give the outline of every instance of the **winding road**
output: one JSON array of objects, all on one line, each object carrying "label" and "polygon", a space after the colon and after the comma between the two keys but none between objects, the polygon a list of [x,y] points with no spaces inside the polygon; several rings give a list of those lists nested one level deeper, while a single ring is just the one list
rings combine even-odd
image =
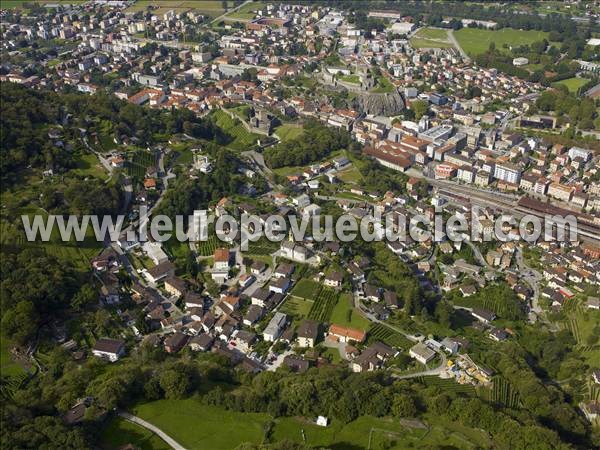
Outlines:
[{"label": "winding road", "polygon": [[[364,310],[356,291],[353,292],[354,304],[361,315],[371,322],[383,325],[399,333],[412,342],[419,342],[419,340],[414,336],[397,327],[386,322],[378,319],[372,314]],[[439,376],[446,370],[447,362],[446,354],[443,351],[432,349],[438,354],[441,360],[439,365],[435,368],[413,373],[403,375],[394,373],[390,376],[397,379],[403,379],[416,378],[422,376]]]}]

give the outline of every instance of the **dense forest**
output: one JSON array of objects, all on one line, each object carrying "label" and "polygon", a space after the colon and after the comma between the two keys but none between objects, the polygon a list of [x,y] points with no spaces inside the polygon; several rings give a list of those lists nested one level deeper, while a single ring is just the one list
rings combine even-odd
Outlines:
[{"label": "dense forest", "polygon": [[268,165],[272,168],[277,168],[287,166],[299,166],[318,161],[322,159],[331,153],[349,146],[352,141],[349,133],[340,129],[328,127],[316,121],[309,121],[304,124],[304,133],[300,136],[286,142],[282,142],[275,146],[270,148],[265,151],[265,159]]}]

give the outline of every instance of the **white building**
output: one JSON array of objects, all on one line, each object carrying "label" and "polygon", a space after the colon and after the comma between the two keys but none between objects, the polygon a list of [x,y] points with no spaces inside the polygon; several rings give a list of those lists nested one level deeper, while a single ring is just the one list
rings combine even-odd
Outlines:
[{"label": "white building", "polygon": [[421,363],[426,365],[430,361],[435,357],[435,352],[428,347],[422,343],[416,343],[409,351],[409,355]]},{"label": "white building", "polygon": [[281,312],[277,312],[268,324],[263,333],[263,337],[265,341],[270,342],[274,342],[281,334],[287,322],[287,316]]},{"label": "white building", "polygon": [[517,167],[512,164],[508,163],[502,163],[496,165],[494,171],[494,178],[513,184],[519,184],[521,175],[521,170]]}]

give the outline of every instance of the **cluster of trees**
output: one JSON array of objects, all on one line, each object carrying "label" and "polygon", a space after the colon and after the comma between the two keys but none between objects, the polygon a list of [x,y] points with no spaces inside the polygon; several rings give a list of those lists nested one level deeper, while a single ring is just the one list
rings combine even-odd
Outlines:
[{"label": "cluster of trees", "polygon": [[112,215],[119,211],[121,190],[115,185],[109,185],[95,178],[83,179],[73,177],[65,180],[65,183],[50,183],[44,184],[40,198],[40,206],[50,213],[58,215],[64,214],[83,215]]},{"label": "cluster of trees", "polygon": [[216,202],[223,197],[239,194],[247,178],[237,172],[241,162],[233,153],[213,143],[207,143],[202,150],[210,156],[214,171],[208,174],[204,174],[196,180],[184,177],[179,177],[175,184],[165,194],[158,208],[157,214],[164,214],[172,218],[180,214],[187,216],[197,209],[206,209],[210,202]]},{"label": "cluster of trees", "polygon": [[312,119],[304,124],[304,131],[302,135],[294,139],[279,144],[266,150],[264,155],[267,163],[271,168],[276,168],[288,166],[300,166],[321,160],[332,152],[348,147],[352,141],[349,133],[340,129],[328,127]]},{"label": "cluster of trees", "polygon": [[76,143],[83,134],[96,131],[95,126],[102,121],[107,121],[113,124],[114,135],[109,138],[126,136],[136,140],[141,147],[153,144],[160,135],[186,133],[198,138],[213,140],[223,134],[213,121],[196,117],[194,113],[186,109],[167,111],[157,111],[122,101],[114,96],[99,92],[92,96],[80,93],[59,94],[44,90],[39,91],[30,89],[11,83],[2,83],[0,97],[3,107],[0,138],[0,175],[4,186],[12,185],[19,180],[18,172],[28,166],[45,170],[51,168],[57,173],[64,172],[75,166],[73,155],[68,149],[69,145],[57,146],[48,139],[48,131],[51,127],[60,131],[61,140],[65,143]]},{"label": "cluster of trees", "polygon": [[586,97],[580,99],[569,92],[566,86],[557,86],[556,89],[544,91],[536,101],[536,106],[540,111],[547,112],[553,112],[564,121],[565,120],[581,129],[590,129],[594,128],[594,121],[598,116],[598,112],[593,99]]},{"label": "cluster of trees", "polygon": [[[18,253],[3,252],[0,264],[1,270],[1,281],[0,285],[2,317],[1,323],[3,335],[13,340],[19,344],[25,344],[31,341],[41,327],[56,318],[61,316],[71,305],[72,300],[77,297],[80,290],[85,290],[85,284],[79,279],[77,274],[69,264],[46,254],[42,250],[34,249],[27,249]],[[79,295],[78,304],[88,301],[84,298],[87,291]],[[97,302],[97,294],[93,297]]]},{"label": "cluster of trees", "polygon": [[[3,441],[8,446],[26,442],[41,442],[42,436],[49,445],[62,448],[89,448],[98,438],[96,420],[112,408],[125,408],[137,402],[163,399],[180,399],[199,394],[205,385],[217,386],[199,396],[204,403],[240,412],[266,412],[274,417],[289,416],[313,417],[323,415],[347,423],[363,415],[405,417],[419,417],[425,414],[446,419],[469,427],[487,430],[496,444],[502,448],[571,448],[565,441],[585,445],[587,437],[584,423],[556,388],[544,386],[526,363],[530,356],[515,344],[507,344],[502,353],[488,352],[479,357],[490,360],[519,392],[525,408],[511,411],[500,404],[491,405],[476,397],[410,381],[395,381],[382,372],[357,374],[338,368],[311,369],[305,374],[294,374],[284,369],[252,375],[235,370],[223,357],[213,354],[202,354],[191,358],[186,348],[181,358],[169,357],[161,350],[145,343],[137,352],[115,366],[91,357],[84,365],[75,364],[64,350],[56,348],[45,361],[47,371],[32,379],[23,389],[15,391],[13,398],[7,400],[2,415]],[[58,417],[84,396],[92,396],[95,404],[86,411],[84,427],[67,430]]]}]

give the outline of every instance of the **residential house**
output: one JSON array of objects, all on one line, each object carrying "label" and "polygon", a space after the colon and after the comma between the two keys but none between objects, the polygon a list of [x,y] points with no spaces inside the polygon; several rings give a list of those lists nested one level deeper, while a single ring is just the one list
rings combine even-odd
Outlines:
[{"label": "residential house", "polygon": [[92,353],[96,356],[101,358],[106,359],[111,362],[115,362],[116,361],[125,354],[125,349],[124,342],[120,340],[111,339],[107,338],[102,338],[97,340],[92,349]]},{"label": "residential house", "polygon": [[297,342],[300,347],[314,347],[318,337],[319,329],[319,323],[313,320],[307,320],[309,319],[303,321],[300,325],[297,330]]}]

